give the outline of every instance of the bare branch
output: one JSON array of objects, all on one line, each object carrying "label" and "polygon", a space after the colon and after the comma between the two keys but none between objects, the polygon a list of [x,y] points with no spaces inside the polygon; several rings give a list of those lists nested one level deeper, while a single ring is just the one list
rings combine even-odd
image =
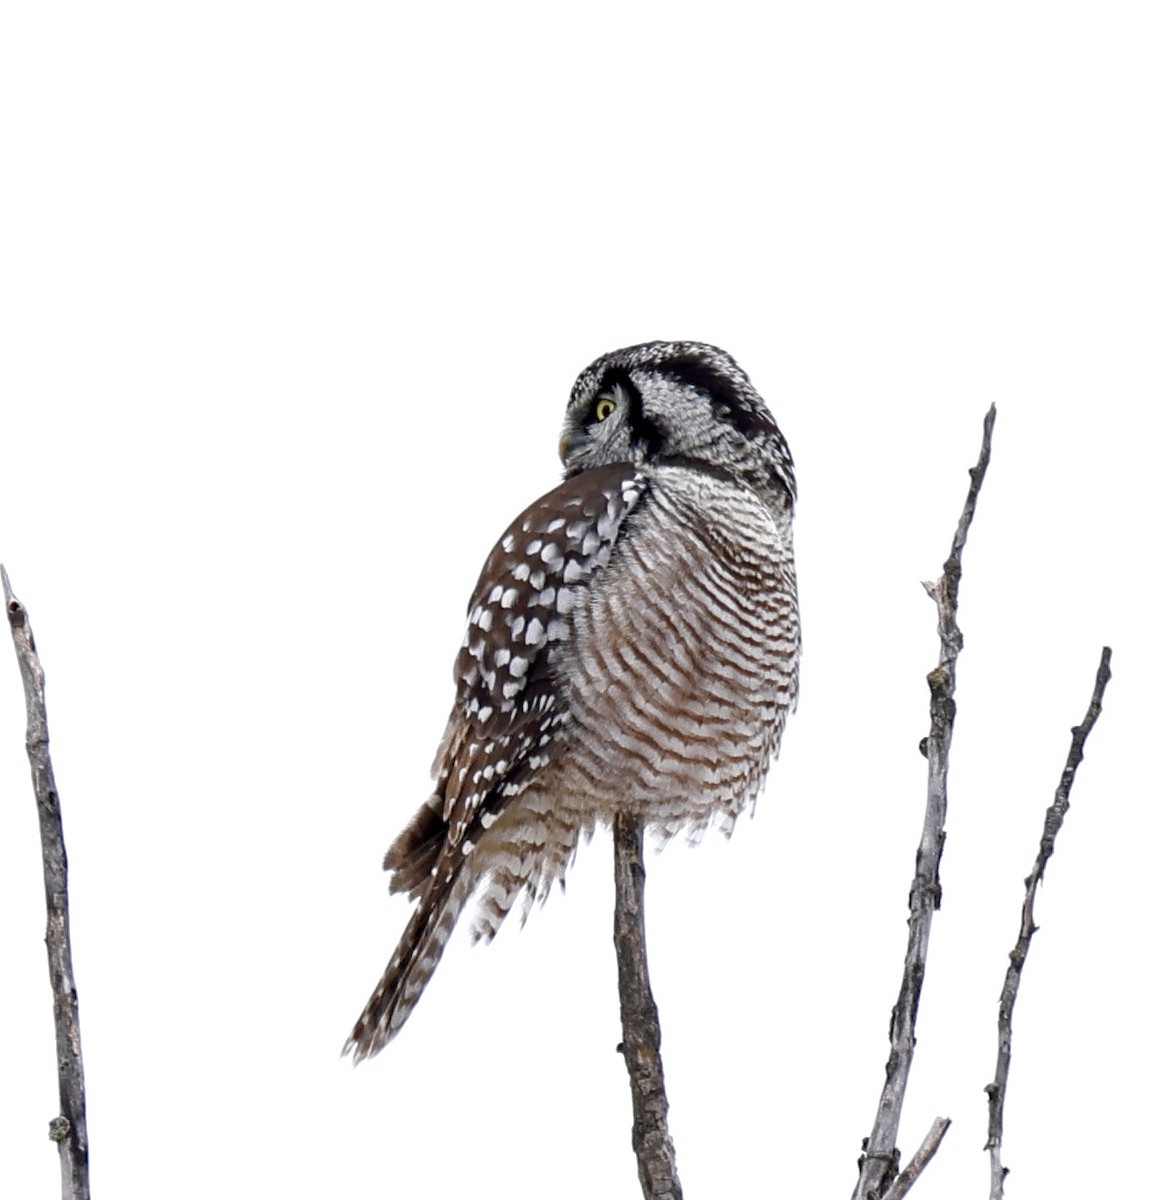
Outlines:
[{"label": "bare branch", "polygon": [[620,1046],[630,1076],[634,1118],[632,1144],[635,1151],[644,1200],[681,1200],[682,1193],[676,1170],[674,1149],[668,1126],[668,1107],[660,1049],[661,1037],[657,1008],[651,990],[645,941],[644,904],[643,824],[637,817],[617,813],[614,824],[616,901],[614,935],[618,967],[623,1040]]},{"label": "bare branch", "polygon": [[945,837],[948,762],[955,715],[954,696],[957,658],[962,646],[962,636],[956,621],[962,554],[989,461],[996,411],[993,404],[985,416],[981,449],[977,465],[970,470],[971,481],[941,578],[924,586],[937,607],[940,650],[938,666],[929,673],[931,730],[924,747],[928,763],[928,786],[926,811],[909,900],[908,942],[901,985],[890,1023],[891,1050],[873,1129],[864,1146],[859,1177],[851,1200],[876,1200],[892,1187],[899,1171],[897,1135],[914,1050],[917,1013],[924,978],[932,916],[941,903],[940,863]]},{"label": "bare branch", "polygon": [[883,1200],[902,1200],[906,1195],[934,1156],[951,1124],[951,1119],[939,1117],[935,1119],[923,1142],[907,1166],[899,1175],[892,1186],[883,1196]]},{"label": "bare branch", "polygon": [[56,1043],[61,1114],[49,1123],[49,1137],[59,1144],[63,1200],[89,1200],[88,1151],[84,1081],[76,991],[71,959],[67,883],[67,864],[59,803],[51,764],[44,692],[44,677],[26,609],[13,594],[7,572],[0,566],[5,604],[24,687],[27,713],[26,741],[39,817],[47,908],[46,942],[54,1004]]},{"label": "bare branch", "polygon": [[1026,879],[1019,937],[1011,954],[1000,999],[998,1022],[998,1051],[994,1081],[987,1085],[989,1111],[987,1148],[991,1162],[991,1200],[1002,1200],[1006,1170],[1001,1161],[1004,1106],[1011,1057],[1013,1012],[1031,940],[1037,928],[1033,918],[1038,885],[1054,850],[1055,840],[1069,807],[1069,796],[1079,766],[1083,758],[1086,741],[1101,712],[1103,695],[1111,676],[1110,667],[1111,649],[1104,646],[1087,712],[1081,725],[1073,727],[1069,753],[1053,802],[1046,812],[1039,850],[1033,869]]}]

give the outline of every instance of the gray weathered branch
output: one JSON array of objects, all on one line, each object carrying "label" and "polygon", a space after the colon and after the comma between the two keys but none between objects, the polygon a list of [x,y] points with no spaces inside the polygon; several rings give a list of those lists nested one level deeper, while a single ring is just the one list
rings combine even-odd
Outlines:
[{"label": "gray weathered branch", "polygon": [[936,1118],[918,1150],[884,1195],[882,1200],[902,1200],[934,1156],[951,1124],[950,1118]]},{"label": "gray weathered branch", "polygon": [[996,411],[993,404],[985,416],[980,456],[970,473],[971,481],[941,578],[924,586],[937,607],[940,650],[938,666],[929,673],[931,729],[924,746],[929,768],[926,811],[909,901],[908,942],[901,985],[890,1023],[891,1049],[875,1121],[859,1165],[859,1178],[851,1200],[878,1200],[891,1192],[899,1176],[898,1128],[915,1046],[914,1032],[924,977],[933,912],[941,905],[940,863],[945,837],[948,762],[955,717],[954,697],[957,659],[963,643],[956,617],[963,551],[989,461]]},{"label": "gray weathered branch", "polygon": [[76,991],[71,958],[67,882],[67,864],[59,804],[50,757],[43,674],[26,609],[13,594],[7,572],[0,566],[5,605],[24,687],[27,713],[26,747],[30,762],[40,826],[47,911],[46,942],[54,1007],[59,1090],[61,1113],[49,1123],[49,1137],[58,1143],[61,1163],[63,1200],[90,1200],[84,1079]]},{"label": "gray weathered branch", "polygon": [[998,1049],[994,1081],[986,1086],[989,1104],[988,1139],[986,1149],[990,1152],[991,1170],[991,1200],[1002,1200],[1007,1169],[1002,1166],[1001,1150],[1005,1096],[1011,1059],[1013,1011],[1032,937],[1037,930],[1033,917],[1037,890],[1054,850],[1055,840],[1069,807],[1069,797],[1077,769],[1083,758],[1085,743],[1101,712],[1103,695],[1110,678],[1111,649],[1104,646],[1087,712],[1081,725],[1073,727],[1069,753],[1053,802],[1046,812],[1039,850],[1033,869],[1026,879],[1019,937],[1011,953],[999,1004],[998,1029]]},{"label": "gray weathered branch", "polygon": [[676,1170],[674,1149],[668,1126],[668,1107],[660,1049],[661,1036],[657,1008],[651,990],[645,940],[644,903],[643,824],[637,817],[618,813],[614,823],[616,900],[614,934],[618,968],[623,1040],[619,1048],[624,1056],[630,1078],[634,1117],[632,1143],[636,1156],[644,1200],[681,1200],[682,1193]]}]

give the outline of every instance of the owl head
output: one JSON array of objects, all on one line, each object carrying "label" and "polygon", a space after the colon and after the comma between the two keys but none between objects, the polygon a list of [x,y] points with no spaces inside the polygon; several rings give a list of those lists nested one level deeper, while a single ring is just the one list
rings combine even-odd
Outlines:
[{"label": "owl head", "polygon": [[771,414],[747,376],[730,355],[715,346],[692,342],[652,342],[625,348],[602,356],[581,373],[572,390],[561,437],[560,454],[568,478],[592,467],[622,462],[652,467],[667,463],[727,473],[753,489],[774,507],[781,504],[789,512],[795,500],[794,468],[789,450]]}]

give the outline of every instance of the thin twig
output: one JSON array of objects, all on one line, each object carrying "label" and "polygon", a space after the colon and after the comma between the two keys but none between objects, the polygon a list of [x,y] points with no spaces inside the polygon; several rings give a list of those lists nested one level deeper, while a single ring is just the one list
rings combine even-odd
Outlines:
[{"label": "thin twig", "polygon": [[636,1156],[644,1200],[681,1200],[682,1193],[676,1170],[674,1149],[668,1126],[668,1107],[660,1049],[661,1036],[658,1015],[650,984],[645,940],[644,905],[643,825],[639,819],[626,814],[617,814],[614,826],[616,899],[614,937],[618,967],[623,1040],[619,1048],[624,1057],[630,1078],[634,1118],[632,1143]]},{"label": "thin twig", "polygon": [[941,578],[924,586],[937,607],[940,650],[938,666],[929,673],[931,730],[924,744],[928,765],[927,805],[909,900],[908,941],[902,980],[889,1031],[891,1050],[874,1125],[859,1164],[859,1178],[851,1200],[876,1200],[890,1190],[899,1173],[898,1130],[915,1044],[914,1032],[925,971],[932,916],[941,903],[940,863],[945,837],[948,762],[955,715],[954,697],[957,659],[963,645],[956,618],[963,551],[989,461],[996,410],[992,404],[984,419],[982,443],[977,465],[970,472],[971,482]]},{"label": "thin twig", "polygon": [[991,1200],[1002,1200],[1006,1171],[1001,1160],[1004,1106],[1011,1058],[1013,1012],[1031,940],[1037,928],[1033,918],[1037,889],[1054,850],[1055,840],[1069,807],[1069,797],[1077,769],[1083,758],[1086,741],[1101,712],[1102,699],[1111,676],[1110,667],[1111,649],[1103,647],[1088,711],[1081,725],[1073,727],[1069,753],[1052,805],[1047,809],[1038,854],[1032,871],[1026,879],[1019,937],[1011,954],[1000,999],[998,1021],[998,1049],[994,1081],[987,1085],[989,1112],[987,1149],[991,1160]]},{"label": "thin twig", "polygon": [[950,1118],[936,1118],[918,1150],[883,1197],[883,1200],[902,1200],[906,1195],[934,1156],[951,1124]]},{"label": "thin twig", "polygon": [[59,804],[50,757],[43,674],[27,612],[13,594],[7,572],[0,566],[5,604],[24,686],[27,714],[26,747],[30,762],[40,826],[47,910],[46,941],[54,1009],[59,1090],[61,1113],[49,1123],[49,1137],[58,1143],[61,1163],[63,1200],[90,1200],[84,1079],[76,991],[71,959],[67,883],[67,864]]}]

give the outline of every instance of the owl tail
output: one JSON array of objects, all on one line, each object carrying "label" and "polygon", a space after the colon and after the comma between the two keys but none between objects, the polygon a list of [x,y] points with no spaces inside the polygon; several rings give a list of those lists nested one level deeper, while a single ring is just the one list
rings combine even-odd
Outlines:
[{"label": "owl tail", "polygon": [[442,874],[431,877],[381,979],[343,1048],[343,1055],[352,1054],[355,1064],[378,1053],[395,1035],[407,1020],[441,959],[446,943],[456,924],[467,893],[467,880],[460,876],[444,878]]}]

